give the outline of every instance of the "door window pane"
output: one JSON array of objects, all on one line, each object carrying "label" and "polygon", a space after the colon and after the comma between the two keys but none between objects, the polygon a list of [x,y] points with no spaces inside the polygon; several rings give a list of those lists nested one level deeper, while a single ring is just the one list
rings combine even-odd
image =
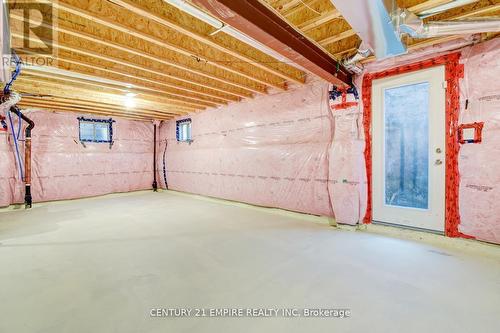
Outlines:
[{"label": "door window pane", "polygon": [[403,86],[384,90],[384,107],[385,169],[385,204],[395,206],[428,209],[429,147],[429,82],[415,84]]}]

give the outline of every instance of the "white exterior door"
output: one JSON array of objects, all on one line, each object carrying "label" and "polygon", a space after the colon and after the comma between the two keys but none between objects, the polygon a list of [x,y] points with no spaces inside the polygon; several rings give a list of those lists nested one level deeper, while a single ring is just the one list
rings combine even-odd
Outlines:
[{"label": "white exterior door", "polygon": [[373,81],[372,90],[372,177],[373,220],[388,223],[443,232],[445,225],[445,96],[445,66],[440,66],[405,74],[399,75]]}]

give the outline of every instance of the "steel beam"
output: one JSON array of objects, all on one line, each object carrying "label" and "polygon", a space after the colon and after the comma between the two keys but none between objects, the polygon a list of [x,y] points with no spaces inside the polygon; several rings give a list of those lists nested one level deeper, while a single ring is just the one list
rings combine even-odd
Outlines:
[{"label": "steel beam", "polygon": [[203,8],[222,21],[264,45],[270,48],[299,65],[327,81],[339,86],[351,85],[352,81],[350,73],[339,63],[319,47],[297,31],[269,8],[257,0],[192,0],[193,3]]}]

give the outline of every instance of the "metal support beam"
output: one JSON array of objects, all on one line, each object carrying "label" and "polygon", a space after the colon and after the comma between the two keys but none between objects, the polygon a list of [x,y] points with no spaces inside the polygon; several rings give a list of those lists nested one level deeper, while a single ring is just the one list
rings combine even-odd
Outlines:
[{"label": "metal support beam", "polygon": [[265,45],[306,69],[329,82],[339,86],[351,85],[352,81],[351,76],[347,70],[324,51],[288,24],[270,9],[257,0],[236,1],[232,0],[191,0],[197,5],[203,8],[222,21],[257,41]]}]

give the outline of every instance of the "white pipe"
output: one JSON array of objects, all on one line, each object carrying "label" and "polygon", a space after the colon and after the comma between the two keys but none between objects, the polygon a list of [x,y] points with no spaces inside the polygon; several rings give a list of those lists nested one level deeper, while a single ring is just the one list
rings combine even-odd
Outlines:
[{"label": "white pipe", "polygon": [[450,21],[443,21],[431,22],[423,25],[420,31],[416,31],[416,35],[412,35],[412,37],[421,38],[426,38],[450,35],[463,34],[471,34],[491,32],[500,32],[500,20],[497,18],[479,18],[474,20]]},{"label": "white pipe", "polygon": [[405,33],[414,38],[426,38],[450,35],[483,33],[488,32],[500,32],[500,20],[496,17],[483,17],[449,21],[437,21],[425,22],[419,17],[407,10],[402,10],[396,15],[395,20],[397,29],[400,34]]}]

